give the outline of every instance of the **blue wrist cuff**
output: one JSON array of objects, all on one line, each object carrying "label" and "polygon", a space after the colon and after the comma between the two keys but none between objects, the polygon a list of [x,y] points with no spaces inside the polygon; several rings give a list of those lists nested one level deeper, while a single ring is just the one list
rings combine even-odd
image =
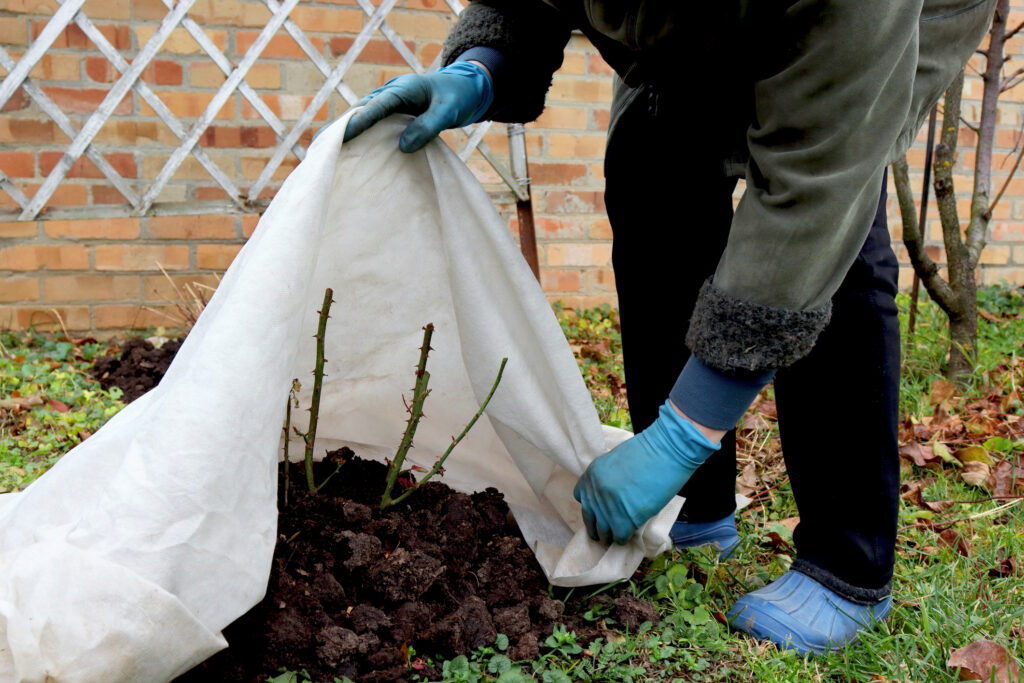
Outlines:
[{"label": "blue wrist cuff", "polygon": [[[494,48],[480,46],[469,49],[459,55],[454,63],[469,61],[475,61],[484,65],[490,73],[490,78],[494,95],[491,100],[489,108],[493,106],[498,95],[502,90],[503,76],[507,62],[505,55]],[[486,109],[481,115],[480,119],[485,119]]]},{"label": "blue wrist cuff", "polygon": [[462,61],[453,63],[439,70],[439,73],[455,74],[472,79],[480,95],[480,104],[466,123],[474,123],[480,121],[485,113],[489,110],[494,99],[494,90],[492,82],[485,69],[477,64]]},{"label": "blue wrist cuff", "polygon": [[706,365],[695,356],[691,356],[670,393],[670,400],[685,414],[698,423],[713,429],[732,430],[761,390],[774,378],[775,370],[769,370],[748,378],[738,378],[724,374]]}]

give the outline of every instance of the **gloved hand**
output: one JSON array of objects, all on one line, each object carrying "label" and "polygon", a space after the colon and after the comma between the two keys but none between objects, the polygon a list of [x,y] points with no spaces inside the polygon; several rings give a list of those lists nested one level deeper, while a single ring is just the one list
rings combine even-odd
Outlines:
[{"label": "gloved hand", "polygon": [[647,428],[607,453],[595,459],[580,478],[574,490],[574,496],[582,505],[583,518],[589,535],[596,540],[625,544],[636,530],[664,507],[688,480],[693,473],[720,445],[711,442],[689,421],[679,415],[667,400],[660,409],[658,419]]},{"label": "gloved hand", "polygon": [[467,61],[453,63],[430,75],[405,75],[392,79],[356,103],[362,107],[349,121],[344,138],[345,142],[357,136],[379,121],[394,113],[403,113],[417,116],[400,136],[399,147],[403,152],[410,153],[419,150],[445,129],[463,126],[478,121],[489,108],[494,98],[491,78],[483,67]]}]

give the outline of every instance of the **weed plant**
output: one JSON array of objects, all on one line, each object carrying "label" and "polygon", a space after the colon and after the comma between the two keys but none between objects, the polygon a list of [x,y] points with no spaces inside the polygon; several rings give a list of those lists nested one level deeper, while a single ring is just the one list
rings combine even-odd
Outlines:
[{"label": "weed plant", "polygon": [[65,453],[94,432],[123,407],[121,390],[115,387],[107,391],[86,374],[95,359],[108,346],[95,340],[74,342],[63,339],[59,340],[33,332],[18,334],[0,332],[0,465],[0,493],[22,489],[48,469]]}]

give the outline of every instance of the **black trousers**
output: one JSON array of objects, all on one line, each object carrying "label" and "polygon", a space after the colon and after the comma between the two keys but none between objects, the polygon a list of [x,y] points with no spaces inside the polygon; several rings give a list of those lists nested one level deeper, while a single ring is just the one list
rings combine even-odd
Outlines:
[{"label": "black trousers", "polygon": [[[878,210],[868,239],[833,300],[833,317],[810,354],[790,367],[778,370],[775,387],[783,453],[801,520],[794,533],[797,556],[794,566],[845,597],[870,604],[888,594],[893,570],[899,483],[897,428],[899,365],[899,329],[895,302],[898,268],[886,225],[884,184]],[[705,112],[695,112],[688,102],[676,107],[652,90],[632,100],[609,139],[606,160],[606,204],[614,235],[613,258],[621,317],[625,370],[631,416],[637,431],[651,424],[690,354],[683,342],[699,287],[714,271],[725,246],[731,222],[734,179],[725,177],[722,146]],[[680,519],[713,522],[735,511],[735,432],[729,432],[720,449],[694,475],[680,493],[687,498]]]}]

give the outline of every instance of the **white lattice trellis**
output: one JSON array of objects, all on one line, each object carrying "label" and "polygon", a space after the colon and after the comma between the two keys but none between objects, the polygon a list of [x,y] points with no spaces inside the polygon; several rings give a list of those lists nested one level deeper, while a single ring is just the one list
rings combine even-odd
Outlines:
[{"label": "white lattice trellis", "polygon": [[[129,64],[83,11],[84,0],[57,0],[60,6],[18,62],[0,46],[0,64],[9,72],[0,85],[0,110],[21,87],[72,141],[31,198],[0,171],[0,186],[18,205],[17,219],[160,215],[257,211],[266,201],[256,201],[289,153],[302,160],[306,149],[298,142],[332,93],[337,92],[350,106],[360,98],[343,80],[375,33],[383,35],[415,73],[426,73],[439,68],[440,55],[428,67],[422,64],[386,20],[398,0],[384,0],[376,8],[370,0],[356,0],[367,19],[349,49],[332,66],[289,15],[300,0],[262,0],[272,15],[237,65],[233,65],[200,26],[186,14],[196,0],[162,0],[169,10],[157,29]],[[74,23],[120,74],[104,98],[79,129],[29,75],[65,29]],[[148,104],[179,141],[168,159],[140,195],[93,145],[98,132],[132,89]],[[183,28],[227,78],[199,117],[187,128],[140,77],[175,28]],[[208,155],[198,142],[225,103],[237,91],[278,136],[278,144],[256,180],[246,189],[240,188]],[[269,42],[283,27],[321,74],[325,80],[290,129],[244,79]],[[49,211],[48,202],[82,155],[91,161],[124,198],[126,204],[58,208]],[[512,171],[482,142],[492,123],[486,122],[462,129],[466,138],[457,153],[465,161],[476,151],[484,157],[522,203],[530,201],[522,126],[508,126],[513,156]],[[194,157],[231,199],[227,202],[193,202],[185,204],[162,204],[156,200],[189,154]],[[461,0],[444,0],[456,15],[462,10]]]}]

